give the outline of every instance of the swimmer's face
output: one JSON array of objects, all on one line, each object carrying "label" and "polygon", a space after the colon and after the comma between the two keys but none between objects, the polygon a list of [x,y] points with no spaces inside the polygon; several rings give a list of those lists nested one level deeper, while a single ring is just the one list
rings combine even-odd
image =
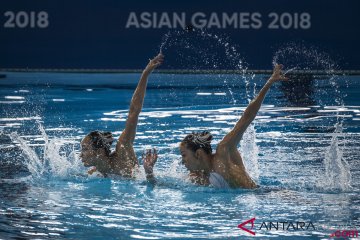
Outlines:
[{"label": "swimmer's face", "polygon": [[105,157],[106,157],[106,153],[105,149],[101,148],[95,149],[97,148],[94,148],[92,140],[89,136],[86,136],[81,142],[81,152],[80,157],[85,167],[87,167],[96,166],[99,160],[100,160]]},{"label": "swimmer's face", "polygon": [[186,147],[186,144],[180,144],[180,151],[182,158],[182,164],[184,164],[187,169],[192,172],[192,171],[196,171],[203,170],[203,168],[202,161],[196,157],[196,153],[190,149]]}]

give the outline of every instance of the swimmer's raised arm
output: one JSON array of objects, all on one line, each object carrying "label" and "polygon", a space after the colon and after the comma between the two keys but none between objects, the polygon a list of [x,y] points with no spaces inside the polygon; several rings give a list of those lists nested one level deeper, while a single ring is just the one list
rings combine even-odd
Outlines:
[{"label": "swimmer's raised arm", "polygon": [[256,97],[253,99],[245,110],[242,116],[235,126],[223,139],[219,144],[225,145],[229,147],[237,147],[243,135],[247,128],[255,118],[268,91],[274,82],[279,81],[284,81],[289,80],[283,74],[281,70],[283,66],[280,64],[276,64],[274,68],[272,76],[269,79]]},{"label": "swimmer's raised arm", "polygon": [[133,144],[135,137],[137,124],[139,115],[142,109],[143,104],[145,95],[148,77],[154,69],[161,65],[164,57],[160,52],[155,58],[151,59],[146,67],[143,71],[140,79],[136,89],[133,95],[130,106],[125,128],[120,137],[119,138],[119,143],[124,144]]},{"label": "swimmer's raised arm", "polygon": [[152,153],[151,149],[146,150],[142,156],[143,160],[143,165],[145,172],[147,181],[153,184],[157,183],[153,172],[153,168],[156,162],[158,157],[157,150],[154,148]]}]

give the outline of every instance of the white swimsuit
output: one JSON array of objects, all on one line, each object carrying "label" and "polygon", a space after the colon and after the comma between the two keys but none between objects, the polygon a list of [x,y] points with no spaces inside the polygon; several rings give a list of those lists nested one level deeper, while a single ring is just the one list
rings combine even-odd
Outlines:
[{"label": "white swimsuit", "polygon": [[226,181],[221,175],[215,172],[211,172],[209,178],[209,180],[210,184],[216,188],[230,188],[229,184]]}]

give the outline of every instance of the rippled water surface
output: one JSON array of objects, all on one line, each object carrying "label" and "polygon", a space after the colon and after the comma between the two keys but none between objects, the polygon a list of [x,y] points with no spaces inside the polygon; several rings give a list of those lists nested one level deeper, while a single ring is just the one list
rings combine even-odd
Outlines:
[{"label": "rippled water surface", "polygon": [[[255,190],[224,190],[196,186],[188,181],[186,171],[179,163],[178,144],[185,135],[193,131],[210,130],[214,136],[213,147],[232,128],[243,112],[248,102],[265,82],[265,76],[260,75],[244,78],[232,75],[181,75],[153,74],[150,78],[143,110],[140,116],[135,146],[138,157],[147,147],[156,147],[159,151],[159,158],[155,170],[159,182],[155,187],[147,184],[142,173],[134,180],[88,176],[78,157],[80,140],[88,132],[95,129],[111,131],[118,137],[124,127],[129,103],[139,75],[135,74],[77,74],[9,73],[6,78],[0,80],[0,207],[0,239],[132,239],[189,239],[193,238],[244,239],[255,237],[262,239],[277,237],[281,239],[325,239],[338,230],[352,230],[359,227],[360,203],[359,191],[360,115],[360,77],[338,77],[331,81],[319,77],[298,82],[292,85],[277,83],[271,89],[254,123],[245,135],[239,147],[250,173],[261,187]],[[238,228],[239,224],[255,217],[254,236]],[[284,228],[268,230],[260,225],[264,222],[287,222]],[[289,222],[296,226],[296,222],[312,223],[315,228],[294,229]],[[251,229],[250,223],[246,228]]]}]

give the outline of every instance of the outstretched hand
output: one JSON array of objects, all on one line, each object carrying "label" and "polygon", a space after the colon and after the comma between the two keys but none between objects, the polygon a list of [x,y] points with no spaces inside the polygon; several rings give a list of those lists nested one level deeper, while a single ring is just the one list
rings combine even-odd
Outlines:
[{"label": "outstretched hand", "polygon": [[273,82],[280,81],[285,81],[289,80],[282,72],[283,65],[281,64],[275,64],[275,65],[272,76],[270,77],[269,81]]},{"label": "outstretched hand", "polygon": [[154,149],[148,149],[145,151],[144,152],[142,156],[143,160],[143,166],[146,174],[152,174],[153,172],[153,168],[156,162],[158,157],[157,151],[154,147]]},{"label": "outstretched hand", "polygon": [[160,52],[157,56],[152,59],[150,59],[148,65],[146,66],[146,70],[151,71],[153,70],[162,64],[164,59],[164,55]]}]

